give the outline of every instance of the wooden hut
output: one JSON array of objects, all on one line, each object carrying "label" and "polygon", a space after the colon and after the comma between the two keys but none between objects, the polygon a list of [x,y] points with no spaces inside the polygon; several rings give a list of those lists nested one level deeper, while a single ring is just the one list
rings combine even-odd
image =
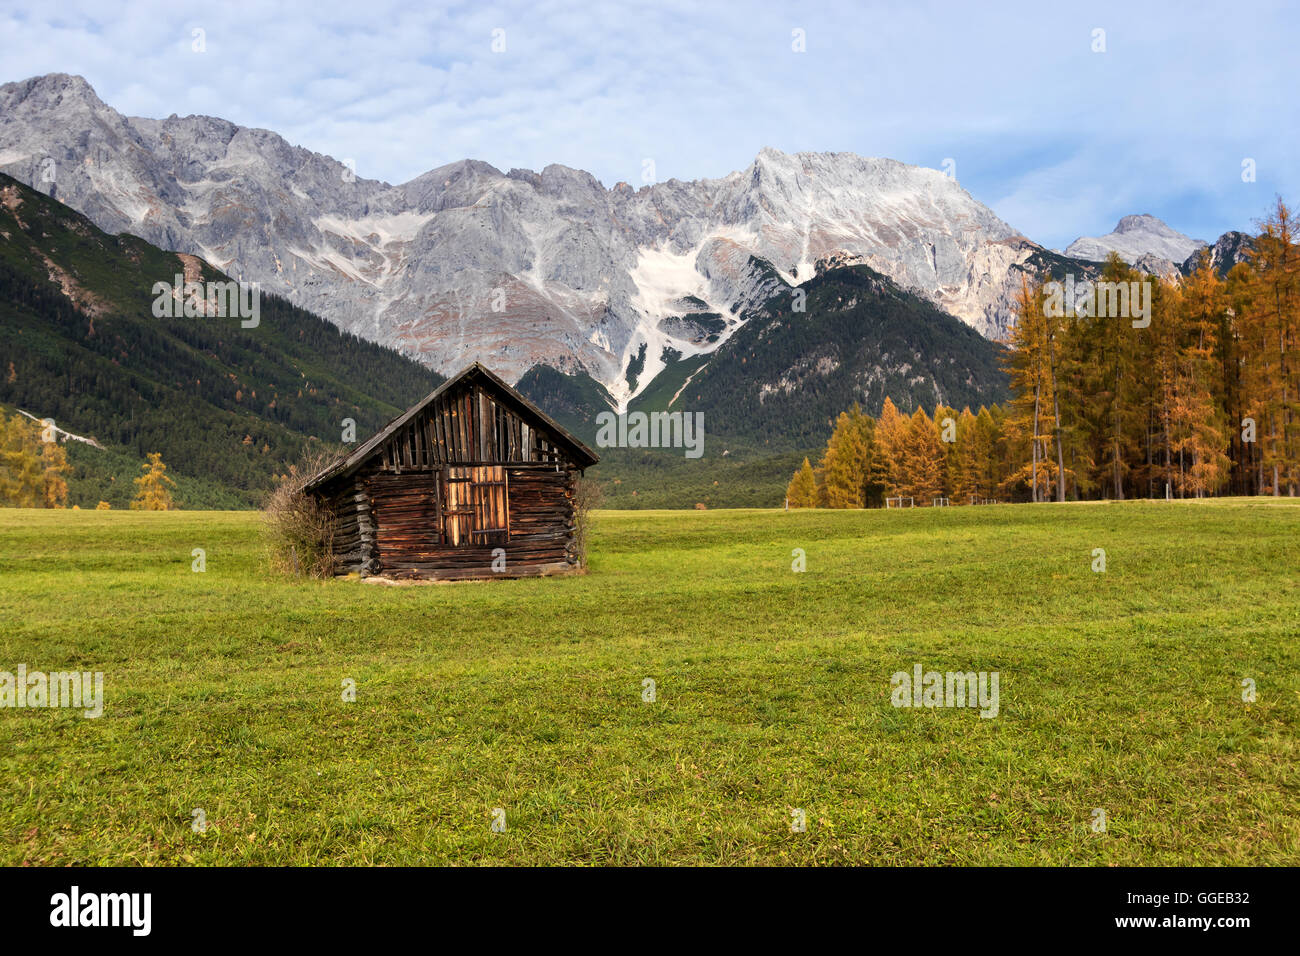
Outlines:
[{"label": "wooden hut", "polygon": [[304,489],[326,505],[335,518],[335,550],[338,574],[359,573],[388,577],[450,580],[547,575],[581,570],[575,547],[574,495],[577,477],[599,459],[591,450],[477,361],[456,375],[340,461],[311,479]]}]

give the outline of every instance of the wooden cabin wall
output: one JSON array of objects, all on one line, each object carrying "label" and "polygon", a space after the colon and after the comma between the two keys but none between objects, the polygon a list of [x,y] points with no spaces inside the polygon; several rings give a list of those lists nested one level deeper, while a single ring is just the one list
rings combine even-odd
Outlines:
[{"label": "wooden cabin wall", "polygon": [[[452,545],[444,532],[446,518],[440,515],[441,487],[439,469],[409,469],[397,474],[373,465],[360,470],[345,492],[336,493],[329,500],[337,518],[336,547],[339,574],[362,571],[398,578],[458,579],[484,577],[516,577],[579,571],[574,541],[574,497],[578,472],[569,465],[523,463],[505,466],[509,528],[503,541],[494,535],[490,543]],[[505,550],[505,572],[492,571],[494,549]]]},{"label": "wooden cabin wall", "polygon": [[335,522],[333,549],[336,559],[336,573],[345,574],[372,570],[374,534],[370,499],[361,481],[350,477],[321,498],[323,505],[333,514]]},{"label": "wooden cabin wall", "polygon": [[[441,579],[524,576],[578,571],[574,539],[574,498],[578,471],[557,446],[548,428],[533,426],[477,384],[471,383],[451,394],[438,397],[374,451],[373,456],[354,473],[323,493],[337,523],[335,550],[340,574],[362,571],[396,578],[413,577]],[[494,549],[505,549],[505,572],[492,571]]]},{"label": "wooden cabin wall", "polygon": [[378,453],[384,470],[398,472],[408,469],[428,468],[441,464],[503,464],[521,462],[564,462],[563,454],[548,429],[533,426],[497,399],[496,395],[474,383],[451,394],[439,396],[389,439]]}]

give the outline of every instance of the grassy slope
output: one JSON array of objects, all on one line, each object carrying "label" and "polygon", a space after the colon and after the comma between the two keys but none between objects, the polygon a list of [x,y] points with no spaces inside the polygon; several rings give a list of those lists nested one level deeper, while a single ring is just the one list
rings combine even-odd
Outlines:
[{"label": "grassy slope", "polygon": [[[58,711],[0,710],[0,863],[744,863],[1232,864],[1300,862],[1300,583],[1295,576],[1300,504],[1234,500],[865,512],[600,513],[590,576],[390,589],[351,581],[300,584],[265,577],[253,515],[229,513],[69,513],[0,511],[0,668],[104,670],[108,709],[98,721]],[[919,662],[931,669],[999,670],[1002,715],[989,721],[968,710],[896,710],[889,703],[889,675]],[[808,811],[808,833],[789,832],[791,807]],[[1087,830],[1092,808],[1107,809],[1108,833]],[[191,548],[207,548],[208,572],[190,572]],[[1258,681],[1258,703],[1241,702],[1241,678]],[[1108,550],[1108,573],[1090,572],[1094,547]],[[507,809],[508,832],[490,832],[492,808]],[[207,810],[208,833],[190,832],[193,807]],[[340,702],[340,680],[358,681],[357,703]],[[790,572],[793,547],[807,549],[807,573]],[[642,678],[658,681],[658,703],[641,702]]]},{"label": "grassy slope", "polygon": [[602,462],[586,473],[600,484],[603,509],[689,509],[698,503],[710,508],[767,508],[781,503],[793,472],[801,465],[803,454],[796,452],[772,452],[708,434],[706,426],[703,458],[687,459],[682,449],[634,449],[612,448],[597,449]]}]

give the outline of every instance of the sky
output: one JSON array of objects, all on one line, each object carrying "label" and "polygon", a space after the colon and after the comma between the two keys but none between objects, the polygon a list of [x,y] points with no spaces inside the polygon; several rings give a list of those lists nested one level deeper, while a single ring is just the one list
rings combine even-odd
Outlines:
[{"label": "sky", "polygon": [[847,151],[952,171],[966,190],[1031,239],[1059,249],[1080,235],[1104,235],[1127,213],[1151,213],[1185,234],[1211,241],[1227,229],[1250,229],[1278,196],[1300,203],[1300,109],[1295,68],[1300,12],[1284,3],[968,3],[566,2],[397,3],[386,0],[194,4],[69,0],[47,5],[0,0],[0,83],[52,72],[81,74],[109,106],[132,116],[207,114],[275,131],[292,143],[354,163],[358,175],[399,183],[459,158],[537,170],[555,162],[590,171],[608,187],[621,180],[640,187],[650,159],[655,180],[713,178],[747,167],[764,145],[787,151]]}]

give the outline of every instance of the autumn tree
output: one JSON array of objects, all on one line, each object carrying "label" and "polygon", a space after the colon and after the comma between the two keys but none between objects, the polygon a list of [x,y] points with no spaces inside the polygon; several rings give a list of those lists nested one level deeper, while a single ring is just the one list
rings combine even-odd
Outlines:
[{"label": "autumn tree", "polygon": [[887,397],[876,421],[855,408],[840,416],[815,476],[822,502],[838,507],[875,506],[879,496],[910,496],[921,501],[944,494],[959,502],[1007,497],[1036,501],[1114,497],[1201,497],[1221,493],[1300,494],[1300,252],[1294,215],[1280,198],[1248,248],[1248,258],[1224,273],[1206,249],[1189,275],[1159,278],[1132,267],[1113,254],[1096,270],[1056,283],[1023,281],[1018,297],[1010,349],[1004,360],[1012,396],[1009,403],[960,412],[939,404],[931,417],[921,408],[907,416]]},{"label": "autumn tree", "polygon": [[948,459],[948,492],[955,503],[966,504],[973,498],[980,497],[978,490],[981,472],[988,454],[988,448],[982,445],[977,427],[977,418],[969,408],[964,408],[955,421],[956,440],[950,447]]},{"label": "autumn tree", "polygon": [[886,397],[875,426],[875,443],[881,459],[880,471],[883,476],[885,485],[885,494],[892,497],[897,495],[899,482],[898,465],[905,434],[909,424],[908,419],[901,414],[890,398]]},{"label": "autumn tree", "polygon": [[1008,485],[1022,481],[1030,488],[1032,502],[1046,500],[1052,480],[1052,470],[1048,465],[1049,456],[1054,446],[1059,461],[1060,450],[1054,360],[1054,338],[1064,311],[1045,298],[1043,283],[1032,285],[1023,277],[1016,301],[1016,322],[1012,337],[1012,348],[1004,359],[1012,393],[1008,426],[1014,439],[1023,450],[1022,465],[1003,482]]},{"label": "autumn tree", "polygon": [[957,483],[957,421],[959,417],[957,410],[945,405],[936,405],[933,414],[932,421],[939,437],[944,455],[941,484],[945,495],[951,495]]},{"label": "autumn tree", "polygon": [[132,510],[170,510],[175,507],[168,487],[175,487],[175,482],[166,474],[167,466],[161,461],[161,453],[149,453],[147,462],[141,465],[143,474],[134,480],[138,492],[130,506]]},{"label": "autumn tree", "polygon": [[0,504],[11,507],[42,507],[45,502],[45,485],[41,459],[41,444],[39,431],[33,422],[17,414],[10,417],[0,414]]},{"label": "autumn tree", "polygon": [[838,418],[820,466],[826,506],[832,508],[860,508],[864,506],[862,494],[869,463],[869,451],[865,443],[861,426],[848,412],[842,412]]},{"label": "autumn tree", "polygon": [[935,498],[944,495],[945,449],[940,437],[939,429],[923,408],[918,407],[908,422],[899,452],[897,468],[897,491],[899,495],[912,497],[915,502],[929,503]]},{"label": "autumn tree", "polygon": [[69,469],[65,449],[56,439],[42,442],[41,451],[41,462],[44,506],[48,508],[65,508],[68,496],[68,487],[65,476]]},{"label": "autumn tree", "polygon": [[[1232,463],[1231,488],[1235,493],[1246,494],[1259,492],[1261,483],[1257,441],[1246,441],[1249,398],[1247,392],[1246,343],[1246,327],[1249,321],[1254,273],[1246,262],[1235,264],[1227,274],[1223,287],[1224,307],[1218,318],[1217,355],[1217,392],[1227,420],[1230,442],[1227,450]],[[1208,252],[1205,259],[1208,265]]]},{"label": "autumn tree", "polygon": [[790,507],[803,508],[817,507],[818,501],[816,479],[809,459],[805,456],[801,468],[796,471],[786,491],[786,498]]},{"label": "autumn tree", "polygon": [[1250,307],[1247,318],[1246,377],[1250,412],[1259,425],[1260,465],[1273,495],[1279,495],[1283,486],[1294,496],[1300,477],[1300,377],[1300,367],[1295,354],[1300,326],[1300,255],[1296,249],[1295,218],[1280,197],[1254,240],[1250,261],[1254,276],[1250,286]]},{"label": "autumn tree", "polygon": [[1227,307],[1225,284],[1210,266],[1208,254],[1203,253],[1196,269],[1180,289],[1169,289],[1164,296],[1171,303],[1170,317],[1176,329],[1178,341],[1173,372],[1173,391],[1168,420],[1169,478],[1181,497],[1200,497],[1217,492],[1230,478],[1231,429],[1218,374],[1220,367],[1215,357],[1220,351],[1218,339]]},{"label": "autumn tree", "polygon": [[877,436],[877,421],[865,414],[855,405],[849,414],[859,429],[867,454],[867,458],[862,477],[861,495],[864,507],[883,507],[888,480],[889,465],[881,449]]},{"label": "autumn tree", "polygon": [[[1116,499],[1124,500],[1129,481],[1133,480],[1134,461],[1143,444],[1142,437],[1149,414],[1150,403],[1143,398],[1144,347],[1149,344],[1148,329],[1134,328],[1131,316],[1110,314],[1108,302],[1094,293],[1085,299],[1079,342],[1083,350],[1082,417],[1091,427],[1097,487]],[[1145,281],[1145,277],[1131,268],[1112,252],[1103,266],[1100,280],[1113,287]]]}]

